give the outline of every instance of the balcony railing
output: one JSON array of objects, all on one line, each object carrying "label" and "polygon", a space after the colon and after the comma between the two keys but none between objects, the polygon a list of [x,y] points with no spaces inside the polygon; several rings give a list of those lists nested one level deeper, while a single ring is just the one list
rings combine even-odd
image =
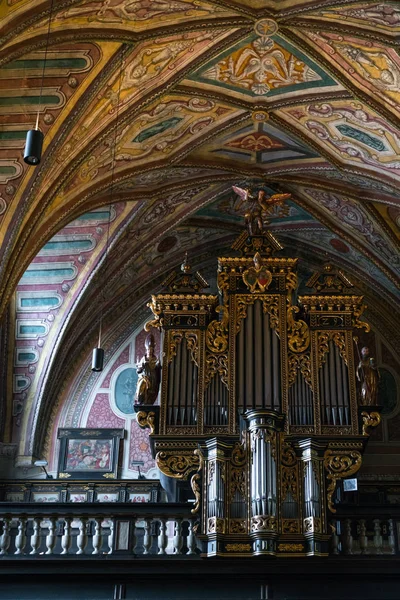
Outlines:
[{"label": "balcony railing", "polygon": [[123,555],[133,557],[167,557],[171,555],[181,557],[196,557],[199,553],[194,532],[197,520],[190,514],[190,504],[151,504],[120,505],[113,503],[83,504],[58,503],[53,505],[36,503],[21,503],[13,505],[0,503],[0,555],[3,559],[20,557],[31,558],[65,557],[69,555],[78,555],[83,558],[94,558],[109,555]]}]

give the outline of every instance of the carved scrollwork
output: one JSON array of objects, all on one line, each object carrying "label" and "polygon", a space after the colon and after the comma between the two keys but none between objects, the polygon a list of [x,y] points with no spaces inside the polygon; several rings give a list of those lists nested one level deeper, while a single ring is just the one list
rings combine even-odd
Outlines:
[{"label": "carved scrollwork", "polygon": [[236,333],[240,332],[242,321],[246,318],[247,314],[247,307],[249,303],[254,303],[255,297],[251,297],[247,298],[242,296],[237,299],[236,310]]},{"label": "carved scrollwork", "polygon": [[225,271],[221,271],[218,273],[217,280],[217,285],[220,292],[222,293],[225,304],[227,299],[227,294],[229,287],[229,274]]},{"label": "carved scrollwork", "polygon": [[362,435],[370,435],[370,432],[368,432],[368,428],[372,427],[376,427],[380,424],[381,420],[381,415],[377,412],[374,411],[369,413],[365,411],[361,412],[362,422],[363,420],[362,429]]},{"label": "carved scrollwork", "polygon": [[156,463],[158,467],[165,475],[179,479],[186,479],[194,471],[199,469],[200,460],[200,456],[193,451],[178,450],[179,454],[171,454],[167,451],[161,451],[156,454]]},{"label": "carved scrollwork", "polygon": [[246,534],[247,532],[247,527],[246,520],[244,519],[230,519],[229,522],[229,533],[236,534]]},{"label": "carved scrollwork", "polygon": [[251,550],[251,544],[237,543],[233,544],[227,544],[226,547],[226,551],[229,552],[250,552]]},{"label": "carved scrollwork", "polygon": [[329,341],[333,340],[334,344],[338,347],[340,356],[344,361],[347,366],[348,362],[348,358],[346,348],[346,342],[343,333],[339,332],[331,331],[325,332],[319,332],[317,344],[318,348],[318,362],[320,367],[324,364],[326,360],[326,356],[329,350]]},{"label": "carved scrollwork", "polygon": [[198,456],[199,458],[198,472],[193,475],[190,480],[191,488],[195,496],[195,503],[193,508],[191,511],[192,514],[196,514],[199,510],[201,501],[201,489],[200,484],[201,476],[200,472],[203,470],[204,460],[202,452],[198,449],[194,450],[194,455]]},{"label": "carved scrollwork", "polygon": [[304,551],[304,546],[303,544],[285,543],[280,543],[278,546],[278,551],[283,552],[300,552]]},{"label": "carved scrollwork", "polygon": [[218,518],[214,516],[209,518],[207,524],[207,533],[217,533],[224,534],[225,532],[225,520],[221,518]]},{"label": "carved scrollwork", "polygon": [[288,345],[291,351],[295,353],[300,353],[306,351],[310,344],[310,332],[307,324],[302,320],[295,321],[293,314],[299,312],[299,307],[290,305],[287,309],[287,318],[288,340]]},{"label": "carved scrollwork", "polygon": [[333,505],[332,497],[335,490],[337,481],[342,478],[349,477],[358,471],[361,466],[362,460],[362,456],[360,452],[355,450],[350,451],[331,450],[327,449],[324,455],[324,466],[327,472],[327,478],[329,482],[327,490],[327,501],[329,510],[335,514],[336,510]]},{"label": "carved scrollwork", "polygon": [[182,342],[184,335],[185,334],[181,331],[172,330],[170,333],[170,337],[168,349],[168,362],[171,362],[174,357],[175,357],[177,353],[177,349],[178,345]]},{"label": "carved scrollwork", "polygon": [[227,350],[228,344],[228,332],[229,312],[225,305],[220,305],[215,310],[222,313],[222,321],[214,320],[208,325],[206,333],[206,345],[209,350],[214,353],[221,353]]},{"label": "carved scrollwork", "polygon": [[312,388],[311,373],[311,362],[309,354],[289,354],[288,359],[288,379],[289,387],[293,385],[295,381],[297,376],[297,372],[299,369],[307,384]]},{"label": "carved scrollwork", "polygon": [[289,271],[286,275],[286,288],[288,291],[288,295],[292,296],[291,295],[291,293],[297,288],[298,284],[298,278],[296,273],[292,271]]},{"label": "carved scrollwork", "polygon": [[227,354],[211,354],[206,353],[205,378],[205,384],[208,385],[211,380],[215,375],[217,373],[219,373],[222,382],[228,387],[228,358]]},{"label": "carved scrollwork", "polygon": [[321,519],[316,517],[308,517],[303,520],[304,533],[320,533],[321,531]]},{"label": "carved scrollwork", "polygon": [[156,417],[155,412],[151,411],[149,412],[143,411],[139,411],[137,414],[137,422],[141,428],[145,428],[149,427],[150,429],[150,434],[153,434],[155,430],[155,421]]},{"label": "carved scrollwork", "polygon": [[232,452],[231,461],[232,465],[236,467],[242,467],[245,465],[246,461],[246,453],[243,444],[239,442],[236,442]]},{"label": "carved scrollwork", "polygon": [[290,443],[285,440],[282,435],[281,450],[281,495],[282,501],[284,501],[288,491],[295,500],[297,498],[299,486],[298,485],[298,473],[296,453]]},{"label": "carved scrollwork", "polygon": [[266,531],[276,531],[277,527],[277,522],[275,516],[264,516],[258,515],[251,518],[251,532]]},{"label": "carved scrollwork", "polygon": [[300,525],[298,520],[294,519],[282,519],[282,533],[286,534],[289,533],[293,533],[295,534],[300,533]]},{"label": "carved scrollwork", "polygon": [[353,327],[357,328],[364,329],[367,334],[370,330],[370,325],[367,323],[359,320],[364,311],[367,307],[366,305],[361,303],[361,304],[353,306]]},{"label": "carved scrollwork", "polygon": [[279,296],[268,296],[263,298],[263,312],[270,315],[270,325],[272,329],[276,329],[275,330],[279,336],[280,331],[279,324]]},{"label": "carved scrollwork", "polygon": [[198,356],[199,352],[198,341],[198,337],[197,333],[191,332],[185,332],[185,338],[187,343],[187,347],[189,350],[191,354],[191,358],[194,363],[198,366],[199,366],[199,358]]}]

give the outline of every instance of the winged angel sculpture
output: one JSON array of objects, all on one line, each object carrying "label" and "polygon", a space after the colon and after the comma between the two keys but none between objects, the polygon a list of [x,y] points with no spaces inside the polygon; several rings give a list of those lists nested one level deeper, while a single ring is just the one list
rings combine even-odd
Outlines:
[{"label": "winged angel sculpture", "polygon": [[261,234],[264,230],[264,225],[269,223],[268,216],[273,214],[278,212],[277,216],[287,216],[289,212],[289,207],[285,206],[284,202],[291,197],[290,193],[275,194],[269,197],[262,188],[255,194],[248,188],[241,188],[236,186],[232,186],[233,191],[239,196],[239,201],[235,203],[234,210],[238,213],[244,204],[245,206],[244,218],[247,228],[250,235],[254,235]]}]

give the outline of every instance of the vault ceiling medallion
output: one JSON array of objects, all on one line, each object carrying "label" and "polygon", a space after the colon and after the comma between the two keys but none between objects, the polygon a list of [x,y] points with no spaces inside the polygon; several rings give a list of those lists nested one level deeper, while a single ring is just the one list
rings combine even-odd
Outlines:
[{"label": "vault ceiling medallion", "polygon": [[229,48],[200,68],[195,71],[185,83],[210,90],[226,93],[231,97],[252,102],[269,101],[277,96],[285,98],[293,94],[297,95],[302,91],[329,91],[343,89],[315,63],[281,36],[277,34],[278,26],[276,22],[271,19],[263,19],[256,22],[254,26],[254,33]]}]

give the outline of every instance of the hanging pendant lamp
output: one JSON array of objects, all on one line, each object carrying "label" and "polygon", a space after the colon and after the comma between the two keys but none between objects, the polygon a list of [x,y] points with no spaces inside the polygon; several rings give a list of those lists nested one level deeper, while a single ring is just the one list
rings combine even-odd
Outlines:
[{"label": "hanging pendant lamp", "polygon": [[[123,62],[123,51],[121,55],[120,71],[119,76],[119,84],[117,98],[116,123],[115,125],[114,140],[112,156],[111,179],[111,184],[109,208],[107,231],[106,246],[104,264],[106,266],[108,261],[110,228],[112,203],[113,203],[115,164],[115,154],[116,150],[118,126],[120,97]],[[101,346],[101,340],[103,316],[104,304],[105,306],[104,285],[103,287],[102,301],[99,328],[99,335],[97,347],[93,349],[91,369],[94,372],[99,372],[103,371],[104,361],[104,350]]]},{"label": "hanging pendant lamp", "polygon": [[41,162],[44,134],[39,129],[39,117],[42,101],[42,96],[47,57],[49,43],[49,39],[53,8],[53,4],[54,0],[51,1],[50,12],[49,19],[45,52],[42,74],[39,102],[35,128],[27,131],[26,140],[23,159],[25,163],[31,166],[36,166]]}]

